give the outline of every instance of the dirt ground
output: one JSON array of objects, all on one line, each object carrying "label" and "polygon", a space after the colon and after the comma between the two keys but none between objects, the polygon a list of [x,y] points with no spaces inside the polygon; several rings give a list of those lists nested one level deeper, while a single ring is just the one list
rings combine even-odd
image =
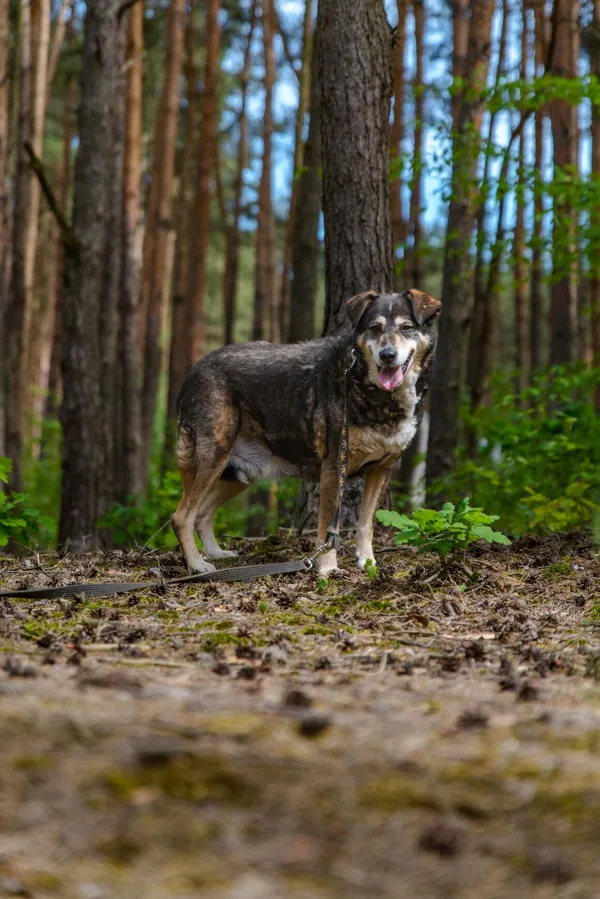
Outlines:
[{"label": "dirt ground", "polygon": [[[347,556],[342,575],[323,583],[312,573],[238,585],[204,585],[96,600],[0,601],[0,895],[67,899],[166,899],[199,896],[209,899],[302,899],[372,897],[447,899],[510,897],[582,899],[600,895],[600,563],[592,534],[524,540],[510,548],[473,548],[447,585],[434,580],[435,559],[384,547],[376,580],[354,571]],[[140,580],[184,574],[178,553],[115,553],[78,558],[0,558],[0,589],[97,580]],[[290,560],[308,552],[311,543],[284,534],[258,542],[234,541],[243,562]]]}]

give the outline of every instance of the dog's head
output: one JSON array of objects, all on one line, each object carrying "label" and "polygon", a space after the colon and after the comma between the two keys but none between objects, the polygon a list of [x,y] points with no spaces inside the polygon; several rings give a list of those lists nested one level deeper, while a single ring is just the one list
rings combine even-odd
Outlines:
[{"label": "dog's head", "polygon": [[420,371],[435,342],[433,324],[441,309],[441,304],[429,294],[411,288],[400,294],[380,294],[374,291],[357,294],[348,301],[347,312],[356,334],[356,346],[367,364],[370,380],[383,390],[392,391],[400,386],[409,370]]}]

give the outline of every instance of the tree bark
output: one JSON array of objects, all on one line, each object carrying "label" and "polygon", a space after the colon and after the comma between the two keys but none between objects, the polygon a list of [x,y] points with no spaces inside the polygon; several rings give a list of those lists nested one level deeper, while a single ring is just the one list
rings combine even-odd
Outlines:
[{"label": "tree bark", "polygon": [[[516,387],[518,393],[523,393],[528,383],[531,364],[529,330],[530,330],[528,285],[529,267],[525,254],[525,205],[526,201],[525,190],[525,134],[522,130],[519,142],[516,194],[516,215],[513,241],[515,322],[515,347],[517,375]],[[527,80],[528,58],[527,19],[527,8],[524,2],[522,11],[521,34],[521,66],[520,77],[523,82]]]},{"label": "tree bark", "polygon": [[[591,273],[590,280],[590,300],[592,323],[592,339],[593,365],[600,366],[600,237],[596,237],[594,251],[590,260]],[[599,105],[592,105],[592,149],[591,170],[594,177],[600,180],[600,109]],[[600,0],[594,0],[593,9],[593,25],[595,32],[595,45],[591,55],[592,69],[593,74],[600,79]],[[597,207],[593,210],[592,227],[596,234],[600,236],[600,211]],[[596,411],[600,414],[600,384],[595,390],[595,403]]]},{"label": "tree bark", "polygon": [[395,287],[400,290],[404,281],[404,267],[397,254],[399,249],[406,258],[406,222],[403,209],[403,186],[404,182],[401,157],[404,134],[405,72],[406,22],[408,0],[397,0],[398,24],[394,44],[393,86],[394,96],[393,120],[390,130],[391,194],[391,216],[395,266]]},{"label": "tree bark", "polygon": [[268,335],[271,341],[277,343],[281,342],[280,315],[280,299],[275,290],[275,248],[272,200],[272,156],[273,116],[273,90],[276,76],[273,43],[274,22],[273,9],[273,0],[262,0],[262,23],[264,58],[265,58],[263,140],[262,165],[259,189],[259,203],[256,242],[256,260],[253,329],[252,336],[255,341],[265,337],[267,330],[267,318],[269,317]]},{"label": "tree bark", "polygon": [[122,200],[121,282],[119,286],[118,314],[119,320],[118,346],[119,372],[122,389],[117,389],[115,408],[115,498],[122,502],[130,495],[140,495],[143,491],[141,456],[142,443],[139,339],[141,246],[138,238],[141,220],[142,134],[143,30],[144,3],[138,1],[129,9],[127,17],[124,154]]},{"label": "tree bark", "polygon": [[295,128],[293,166],[292,170],[291,189],[288,217],[285,232],[281,285],[280,312],[281,336],[289,334],[291,313],[291,286],[294,233],[296,224],[298,197],[298,179],[304,164],[304,145],[303,135],[306,117],[309,104],[312,58],[313,4],[312,0],[305,0],[305,8],[303,26],[303,40],[301,66],[299,81],[299,94]]},{"label": "tree bark", "polygon": [[217,133],[218,81],[220,50],[220,29],[218,19],[220,0],[208,0],[206,22],[206,51],[204,81],[201,108],[201,123],[197,151],[198,155],[197,186],[194,204],[194,238],[191,244],[190,269],[187,299],[189,332],[191,339],[186,361],[188,369],[205,351],[205,316],[204,307],[208,250],[210,229],[210,219]]},{"label": "tree bark", "polygon": [[473,277],[471,252],[472,234],[476,216],[478,144],[484,107],[482,92],[486,84],[491,45],[490,38],[494,5],[483,0],[472,0],[468,47],[465,64],[464,87],[458,94],[459,108],[457,133],[453,150],[452,191],[448,214],[447,236],[444,257],[442,296],[443,318],[440,322],[440,334],[431,392],[431,426],[427,463],[427,485],[453,469],[458,438],[458,425],[460,394],[463,382],[473,297]]},{"label": "tree bark", "polygon": [[[544,320],[543,285],[543,245],[542,224],[544,212],[542,172],[544,163],[543,127],[546,114],[543,108],[535,110],[534,135],[535,161],[534,178],[534,213],[532,225],[531,248],[530,319],[530,346],[532,374],[542,366],[544,361],[543,357],[542,324]],[[535,77],[543,75],[546,49],[546,22],[543,0],[531,0],[534,14]]]},{"label": "tree bark", "polygon": [[237,167],[233,190],[233,208],[232,219],[227,231],[226,238],[225,264],[223,276],[224,344],[234,343],[234,335],[240,247],[240,230],[242,207],[242,195],[245,171],[248,163],[248,115],[247,106],[252,42],[256,19],[256,0],[252,0],[249,29],[246,43],[242,68],[239,75],[241,96],[238,127],[239,131],[237,154]]},{"label": "tree bark", "polygon": [[5,314],[5,395],[6,399],[5,420],[5,443],[6,453],[13,463],[9,486],[15,490],[20,490],[22,483],[21,453],[22,449],[22,424],[24,400],[24,390],[22,361],[25,343],[24,318],[26,301],[25,282],[25,246],[27,215],[29,204],[30,175],[24,145],[30,139],[31,105],[31,8],[29,0],[23,0],[20,10],[19,59],[19,88],[15,183],[12,222],[12,253],[10,279]]},{"label": "tree bark", "polygon": [[[473,0],[451,0],[452,12],[452,31],[453,39],[452,62],[452,73],[454,82],[465,77],[467,73],[466,69],[469,38],[469,13]],[[453,134],[458,130],[461,111],[461,92],[453,92],[452,101]]]},{"label": "tree bark", "polygon": [[100,339],[100,327],[104,288],[107,230],[109,225],[113,142],[113,104],[116,87],[114,54],[118,0],[97,0],[87,5],[84,25],[79,120],[79,143],[74,180],[73,231],[77,247],[68,247],[65,263],[65,292],[63,308],[63,402],[61,412],[63,431],[62,471],[63,475],[59,532],[59,542],[76,553],[99,546],[98,519],[103,513],[101,479],[105,469],[104,435],[106,411],[103,406],[102,383],[103,363]]},{"label": "tree bark", "polygon": [[[6,268],[9,256],[8,250],[9,242],[9,168],[8,164],[9,156],[9,35],[8,31],[9,19],[9,0],[0,0],[0,346],[5,346],[4,319],[6,300],[5,296],[7,280]],[[5,402],[4,365],[3,361],[0,365],[0,456],[5,456]]]},{"label": "tree bark", "polygon": [[319,266],[319,247],[318,230],[321,207],[321,97],[319,55],[319,26],[317,21],[313,37],[310,94],[309,127],[304,152],[303,166],[298,176],[297,193],[297,205],[292,254],[292,271],[290,321],[288,338],[290,342],[309,340],[315,336],[315,313]]},{"label": "tree bark", "polygon": [[423,272],[420,243],[421,245],[422,166],[424,133],[423,124],[424,115],[423,46],[425,12],[423,0],[413,0],[413,9],[415,28],[415,117],[413,163],[411,182],[411,191],[409,223],[412,238],[408,255],[407,278],[408,284],[418,287],[422,284]]},{"label": "tree bark", "polygon": [[183,57],[183,41],[185,14],[185,0],[170,0],[167,13],[167,35],[165,72],[161,99],[154,130],[152,179],[156,186],[153,207],[149,212],[144,241],[144,263],[146,270],[142,283],[142,310],[145,317],[143,362],[142,417],[142,484],[146,485],[149,471],[161,360],[160,336],[162,313],[165,297],[165,276],[168,240],[171,223],[177,120],[179,108],[179,86]]},{"label": "tree bark", "polygon": [[[550,319],[551,327],[550,350],[550,361],[552,365],[567,363],[576,359],[577,327],[577,278],[574,260],[575,246],[575,220],[571,211],[563,207],[555,199],[553,219],[553,280],[551,286],[551,298]],[[572,31],[578,19],[579,0],[555,0],[553,14],[556,36],[548,69],[551,74],[564,77],[573,77],[574,67]],[[548,104],[553,138],[555,167],[577,165],[576,149],[577,145],[577,109],[566,100],[556,99]]]}]

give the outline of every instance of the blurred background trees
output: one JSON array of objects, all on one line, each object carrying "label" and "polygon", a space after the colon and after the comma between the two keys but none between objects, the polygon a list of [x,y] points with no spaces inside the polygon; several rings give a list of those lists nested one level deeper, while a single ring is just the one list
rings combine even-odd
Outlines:
[{"label": "blurred background trees", "polygon": [[[332,0],[103,0],[87,4],[61,0],[0,0],[0,454],[13,462],[9,486],[45,517],[41,542],[68,542],[74,549],[149,539],[176,504],[177,478],[173,465],[175,398],[189,364],[221,343],[251,339],[305,340],[344,325],[343,300],[359,289],[418,286],[443,299],[438,362],[423,432],[399,474],[398,503],[418,497],[428,435],[427,483],[432,500],[466,491],[504,517],[502,525],[517,532],[573,526],[591,520],[600,483],[598,356],[600,352],[600,3],[595,0],[364,0],[349,5]],[[220,529],[239,534],[250,516],[265,528],[289,523],[298,484],[284,481],[277,489],[268,484],[221,516]]]}]

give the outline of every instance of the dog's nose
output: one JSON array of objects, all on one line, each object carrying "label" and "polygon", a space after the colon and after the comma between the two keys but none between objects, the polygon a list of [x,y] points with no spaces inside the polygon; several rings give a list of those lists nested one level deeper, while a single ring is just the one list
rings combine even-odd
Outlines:
[{"label": "dog's nose", "polygon": [[380,350],[379,355],[381,362],[385,364],[389,364],[393,363],[396,359],[397,353],[396,349],[391,344],[386,345]]}]

